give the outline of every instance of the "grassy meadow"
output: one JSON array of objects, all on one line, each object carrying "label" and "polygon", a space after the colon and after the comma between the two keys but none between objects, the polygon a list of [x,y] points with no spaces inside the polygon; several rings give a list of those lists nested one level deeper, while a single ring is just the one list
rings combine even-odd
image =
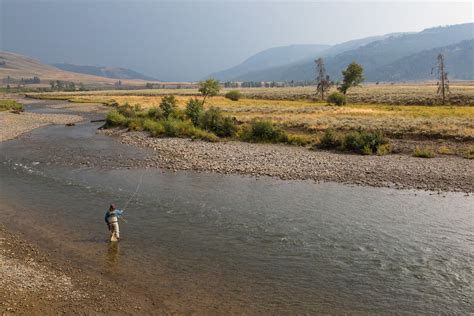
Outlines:
[{"label": "grassy meadow", "polygon": [[[239,123],[247,123],[253,120],[271,120],[289,133],[302,135],[317,141],[325,130],[329,128],[344,132],[360,129],[381,131],[387,136],[393,138],[418,139],[446,139],[471,142],[474,140],[474,91],[473,84],[451,85],[451,100],[467,100],[466,102],[454,105],[422,105],[429,100],[433,104],[437,99],[435,95],[436,85],[367,85],[351,89],[348,94],[348,104],[344,106],[332,106],[323,101],[315,99],[314,87],[282,88],[250,88],[240,89],[243,98],[237,101],[232,101],[222,96],[229,90],[224,88],[218,96],[210,98],[206,101],[206,108],[217,107],[226,114],[236,118]],[[191,97],[200,95],[195,89],[156,89],[154,90],[121,90],[63,93],[32,94],[37,98],[69,100],[73,102],[95,102],[107,104],[130,105],[137,105],[144,109],[159,106],[163,95],[174,94],[181,109],[185,108],[187,102]]]}]

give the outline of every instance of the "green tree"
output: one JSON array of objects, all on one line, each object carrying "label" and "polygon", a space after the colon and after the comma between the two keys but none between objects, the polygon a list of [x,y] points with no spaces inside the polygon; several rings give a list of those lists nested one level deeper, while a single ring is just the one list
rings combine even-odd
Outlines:
[{"label": "green tree", "polygon": [[174,95],[169,95],[163,97],[160,103],[160,107],[163,112],[164,116],[167,118],[173,113],[175,113],[177,108],[177,101]]},{"label": "green tree", "polygon": [[204,81],[199,82],[199,91],[203,96],[204,97],[202,103],[202,105],[204,105],[206,98],[209,97],[215,96],[219,93],[220,89],[219,82],[216,80],[211,78]]},{"label": "green tree", "polygon": [[364,81],[363,70],[362,66],[356,63],[357,62],[351,62],[353,63],[349,64],[346,70],[342,71],[343,79],[342,85],[338,88],[343,94],[346,94],[348,89],[351,87],[357,86],[358,85]]},{"label": "green tree", "polygon": [[199,122],[199,120],[204,111],[203,105],[200,100],[197,99],[197,98],[193,98],[188,101],[186,108],[185,114],[189,117],[192,122],[194,126],[198,126]]}]

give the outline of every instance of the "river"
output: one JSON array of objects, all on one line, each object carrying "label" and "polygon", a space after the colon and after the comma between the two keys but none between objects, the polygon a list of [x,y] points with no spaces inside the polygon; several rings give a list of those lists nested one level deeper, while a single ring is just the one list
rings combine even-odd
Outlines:
[{"label": "river", "polygon": [[[474,260],[474,198],[460,193],[433,194],[429,192],[385,189],[306,181],[292,181],[191,172],[173,172],[157,169],[128,169],[116,164],[107,167],[107,161],[145,158],[154,153],[120,144],[116,139],[94,133],[100,124],[86,121],[73,127],[53,126],[35,130],[29,135],[0,144],[0,220],[9,228],[23,232],[45,248],[61,254],[83,268],[111,279],[122,285],[174,306],[182,313],[269,313],[276,314],[349,313],[448,313],[465,314],[473,312],[474,278],[472,264]],[[107,243],[107,232],[102,217],[111,201],[122,207],[140,185],[138,192],[129,203],[121,228],[122,241],[117,245]],[[67,163],[72,154],[104,162],[94,165]]]}]

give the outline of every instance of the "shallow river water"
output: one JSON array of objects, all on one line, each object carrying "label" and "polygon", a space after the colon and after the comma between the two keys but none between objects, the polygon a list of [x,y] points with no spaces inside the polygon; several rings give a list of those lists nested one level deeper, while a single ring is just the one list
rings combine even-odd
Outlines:
[{"label": "shallow river water", "polygon": [[[160,170],[93,167],[52,163],[55,157],[80,148],[80,155],[127,158],[148,156],[150,152],[122,145],[112,138],[95,134],[97,124],[83,123],[74,127],[54,126],[36,130],[27,136],[0,144],[0,221],[34,238],[45,247],[64,255],[85,269],[102,274],[134,290],[173,306],[180,312],[215,313],[275,313],[286,314],[359,312],[364,313],[450,313],[465,314],[474,312],[472,298],[474,294],[474,197],[456,193],[443,194],[352,186],[329,183],[318,184],[307,181],[292,181],[190,172],[171,172]],[[139,191],[129,205],[121,227],[122,242],[113,246],[106,242],[107,232],[103,217],[109,203],[114,202],[121,208],[140,183]]]}]

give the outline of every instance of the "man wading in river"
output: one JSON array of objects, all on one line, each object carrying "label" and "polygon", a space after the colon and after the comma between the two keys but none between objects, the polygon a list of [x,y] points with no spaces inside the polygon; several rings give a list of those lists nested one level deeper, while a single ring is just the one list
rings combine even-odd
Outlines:
[{"label": "man wading in river", "polygon": [[111,236],[110,241],[116,241],[120,240],[120,234],[118,220],[122,215],[123,211],[116,208],[114,204],[111,204],[108,211],[105,214],[105,222],[107,223],[110,233],[111,231]]}]

